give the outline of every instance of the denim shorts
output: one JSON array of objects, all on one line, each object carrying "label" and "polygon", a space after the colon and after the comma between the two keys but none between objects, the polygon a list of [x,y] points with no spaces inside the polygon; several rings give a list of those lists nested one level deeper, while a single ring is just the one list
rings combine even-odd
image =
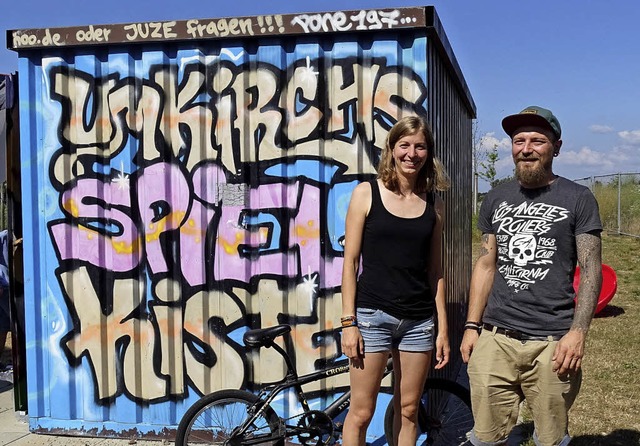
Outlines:
[{"label": "denim shorts", "polygon": [[365,353],[385,352],[394,349],[410,352],[426,352],[434,349],[434,322],[433,317],[422,320],[399,319],[378,309],[357,308],[357,316],[358,326],[364,341]]}]

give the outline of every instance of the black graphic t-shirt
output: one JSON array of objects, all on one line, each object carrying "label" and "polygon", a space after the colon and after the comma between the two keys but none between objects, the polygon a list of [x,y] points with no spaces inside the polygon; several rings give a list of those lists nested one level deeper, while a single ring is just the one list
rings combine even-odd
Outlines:
[{"label": "black graphic t-shirt", "polygon": [[493,285],[483,317],[483,321],[500,327],[518,330],[533,335],[564,335],[569,329],[573,320],[574,300],[573,278],[577,260],[575,236],[583,233],[602,230],[596,199],[588,189],[560,176],[551,185],[536,189],[523,188],[514,180],[491,190],[483,201],[479,215],[478,228],[484,233],[494,234],[497,241],[497,268]]}]

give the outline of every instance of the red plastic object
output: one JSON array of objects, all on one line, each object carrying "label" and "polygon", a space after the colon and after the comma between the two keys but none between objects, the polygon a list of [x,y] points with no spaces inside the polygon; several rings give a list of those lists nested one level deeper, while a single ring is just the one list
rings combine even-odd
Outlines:
[{"label": "red plastic object", "polygon": [[[602,286],[595,312],[597,314],[606,307],[613,298],[617,290],[617,276],[613,268],[605,264],[602,264]],[[580,267],[576,267],[573,283],[573,286],[576,293],[578,293],[580,276]]]}]

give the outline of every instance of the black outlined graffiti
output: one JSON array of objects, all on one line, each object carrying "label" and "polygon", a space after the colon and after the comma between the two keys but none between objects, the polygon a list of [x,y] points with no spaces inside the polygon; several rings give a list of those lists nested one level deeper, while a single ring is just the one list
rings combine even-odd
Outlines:
[{"label": "black outlined graffiti", "polygon": [[[105,405],[120,395],[151,402],[183,398],[190,387],[202,394],[220,388],[248,388],[280,378],[285,368],[276,354],[247,352],[240,340],[246,327],[266,326],[285,321],[292,323],[296,360],[301,372],[311,371],[319,361],[330,362],[341,354],[334,336],[324,336],[340,306],[341,237],[344,215],[329,216],[334,210],[344,212],[355,183],[374,174],[378,155],[389,127],[403,114],[425,114],[426,87],[418,75],[406,67],[388,65],[384,58],[373,59],[366,67],[353,58],[325,61],[304,56],[283,70],[263,62],[193,61],[180,68],[170,65],[154,65],[143,79],[112,74],[100,77],[61,65],[49,70],[51,97],[61,108],[58,136],[60,147],[51,157],[49,177],[58,194],[62,217],[48,221],[49,232],[59,263],[57,274],[74,326],[60,342],[69,362],[76,367],[85,359],[92,369],[98,402]],[[346,385],[345,376],[335,378],[335,385]]]}]

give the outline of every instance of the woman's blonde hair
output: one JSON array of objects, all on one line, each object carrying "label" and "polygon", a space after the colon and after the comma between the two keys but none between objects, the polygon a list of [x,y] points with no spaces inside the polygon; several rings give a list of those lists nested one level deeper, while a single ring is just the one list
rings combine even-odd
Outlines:
[{"label": "woman's blonde hair", "polygon": [[428,123],[422,118],[418,116],[408,116],[399,120],[388,132],[378,169],[378,177],[389,190],[397,191],[398,187],[398,182],[394,159],[392,154],[395,144],[402,138],[409,135],[413,135],[419,132],[423,133],[427,145],[428,153],[426,162],[418,174],[418,179],[416,183],[416,192],[420,193],[424,192],[443,191],[447,190],[450,186],[450,181],[441,162],[434,155],[435,142],[432,131]]}]

